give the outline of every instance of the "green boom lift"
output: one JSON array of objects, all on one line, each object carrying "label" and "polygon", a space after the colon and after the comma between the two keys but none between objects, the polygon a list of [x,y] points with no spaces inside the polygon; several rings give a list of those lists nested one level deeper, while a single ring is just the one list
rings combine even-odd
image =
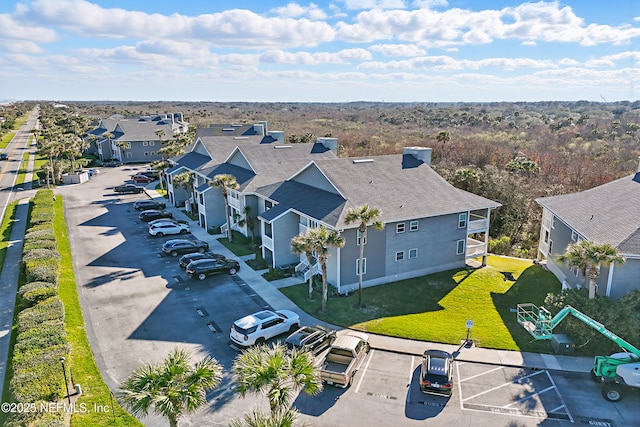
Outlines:
[{"label": "green boom lift", "polygon": [[624,352],[618,353],[608,356],[596,356],[591,374],[594,380],[603,384],[601,393],[606,400],[616,402],[622,399],[623,391],[640,389],[640,350],[607,329],[600,323],[568,305],[554,316],[545,307],[538,307],[530,303],[518,304],[517,311],[517,320],[536,340],[544,340],[551,339],[553,329],[570,314],[597,331],[618,345]]}]

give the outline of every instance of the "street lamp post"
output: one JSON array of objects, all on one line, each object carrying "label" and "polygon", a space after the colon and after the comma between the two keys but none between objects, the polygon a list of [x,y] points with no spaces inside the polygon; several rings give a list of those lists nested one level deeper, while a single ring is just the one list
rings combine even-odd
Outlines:
[{"label": "street lamp post", "polygon": [[64,357],[60,357],[60,360],[62,368],[64,378],[67,397],[69,405],[71,405],[70,392],[69,393],[68,383],[67,379],[65,366],[64,361],[65,363],[65,359]]}]

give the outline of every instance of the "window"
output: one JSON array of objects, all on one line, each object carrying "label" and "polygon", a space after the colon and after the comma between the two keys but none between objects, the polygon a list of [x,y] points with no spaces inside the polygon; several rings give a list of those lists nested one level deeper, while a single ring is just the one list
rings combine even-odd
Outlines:
[{"label": "window", "polygon": [[[367,266],[366,260],[366,256],[364,259],[363,257],[363,262],[362,273],[363,275],[366,274],[366,264]],[[359,275],[360,259],[356,259],[356,275]]]},{"label": "window", "polygon": [[553,229],[555,229],[556,221],[556,217],[554,216],[556,215],[552,216],[552,220],[551,227]]},{"label": "window", "polygon": [[406,232],[405,231],[405,223],[398,223],[396,226],[396,232],[397,234]]},{"label": "window", "polygon": [[572,230],[571,239],[574,242],[576,242],[578,236],[576,231]]},{"label": "window", "polygon": [[273,203],[271,201],[265,200],[265,210],[270,209],[272,206],[273,208]]},{"label": "window", "polygon": [[[357,230],[357,246],[360,246],[361,242],[361,234],[359,230]],[[367,241],[367,236],[365,231],[364,236],[362,236],[363,240],[363,244],[366,245]]]},{"label": "window", "polygon": [[199,193],[199,203],[202,205],[204,205],[204,200],[203,193]]},{"label": "window", "polygon": [[154,146],[155,144],[155,142],[153,141],[149,141],[149,146]]},{"label": "window", "polygon": [[264,232],[267,237],[272,237],[272,226],[270,223],[266,223],[265,221],[264,228]]},{"label": "window", "polygon": [[147,141],[143,141],[143,146],[148,146],[149,144],[149,142]]},{"label": "window", "polygon": [[308,221],[308,227],[311,228],[317,228],[318,226],[318,225],[317,221],[310,219]]},{"label": "window", "polygon": [[230,198],[234,199],[238,199],[238,195],[237,193],[233,191],[229,191],[228,194]]},{"label": "window", "polygon": [[549,242],[549,232],[548,230],[544,230],[544,242],[547,243]]},{"label": "window", "polygon": [[405,252],[403,251],[399,251],[395,253],[395,255],[396,261],[400,261],[404,259]]},{"label": "window", "polygon": [[458,228],[465,228],[467,225],[467,213],[461,213],[463,214],[459,214],[459,217]]},{"label": "window", "polygon": [[151,156],[155,156],[156,154],[156,152],[155,151],[151,151],[150,154]]},{"label": "window", "polygon": [[464,253],[465,251],[465,240],[458,240],[457,243],[457,255],[460,255]]},{"label": "window", "polygon": [[144,156],[148,156],[149,154],[150,153],[145,151],[144,154]]},{"label": "window", "polygon": [[417,220],[415,220],[410,222],[410,231],[417,231],[419,227],[419,221]]},{"label": "window", "polygon": [[553,241],[551,240],[549,242],[548,253],[549,257],[552,253]]},{"label": "window", "polygon": [[414,259],[417,258],[418,249],[416,248],[409,250],[409,254],[408,258],[410,259]]}]

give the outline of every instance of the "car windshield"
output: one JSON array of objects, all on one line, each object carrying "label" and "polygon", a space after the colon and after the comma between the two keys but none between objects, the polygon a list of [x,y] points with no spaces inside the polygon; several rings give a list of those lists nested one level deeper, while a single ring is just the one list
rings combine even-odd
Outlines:
[{"label": "car windshield", "polygon": [[235,331],[241,334],[245,335],[249,335],[253,333],[257,330],[257,325],[245,329],[235,324],[233,326]]},{"label": "car windshield", "polygon": [[429,357],[423,362],[425,366],[423,378],[431,380],[446,380],[448,376],[446,359],[442,358],[433,357]]}]

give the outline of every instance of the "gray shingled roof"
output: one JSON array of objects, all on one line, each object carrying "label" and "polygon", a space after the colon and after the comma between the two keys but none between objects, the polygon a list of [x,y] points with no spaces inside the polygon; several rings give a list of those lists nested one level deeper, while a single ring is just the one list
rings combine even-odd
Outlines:
[{"label": "gray shingled roof", "polygon": [[292,208],[309,215],[335,227],[342,228],[356,227],[354,224],[347,226],[344,221],[348,208],[366,204],[381,209],[381,219],[385,222],[390,222],[442,215],[470,210],[500,207],[499,203],[456,188],[450,184],[435,172],[429,166],[409,155],[398,154],[367,158],[374,161],[357,163],[365,158],[341,158],[329,160],[319,160],[314,162],[344,197],[337,194],[311,187],[295,182],[295,177],[280,186],[268,186],[258,189],[259,193],[279,203],[277,211],[272,214],[270,210],[260,216],[266,219],[275,217],[287,209]]},{"label": "gray shingled roof", "polygon": [[[159,124],[155,121],[121,120],[117,122],[119,126],[124,132],[113,131],[115,136],[114,140],[119,141],[157,141],[161,139],[154,133],[158,130],[163,130],[165,135],[163,139],[171,138],[173,135],[173,130],[170,124]],[[156,148],[160,149],[161,145]]]},{"label": "gray shingled roof", "polygon": [[600,243],[609,243],[625,254],[640,254],[640,182],[634,180],[634,174],[581,192],[535,199],[539,204],[548,209],[555,215],[588,240]]},{"label": "gray shingled roof", "polygon": [[205,165],[209,162],[209,158],[206,156],[199,153],[194,152],[190,152],[170,159],[177,164],[169,170],[176,170],[180,167],[184,167],[191,170],[196,170],[201,167]]}]

